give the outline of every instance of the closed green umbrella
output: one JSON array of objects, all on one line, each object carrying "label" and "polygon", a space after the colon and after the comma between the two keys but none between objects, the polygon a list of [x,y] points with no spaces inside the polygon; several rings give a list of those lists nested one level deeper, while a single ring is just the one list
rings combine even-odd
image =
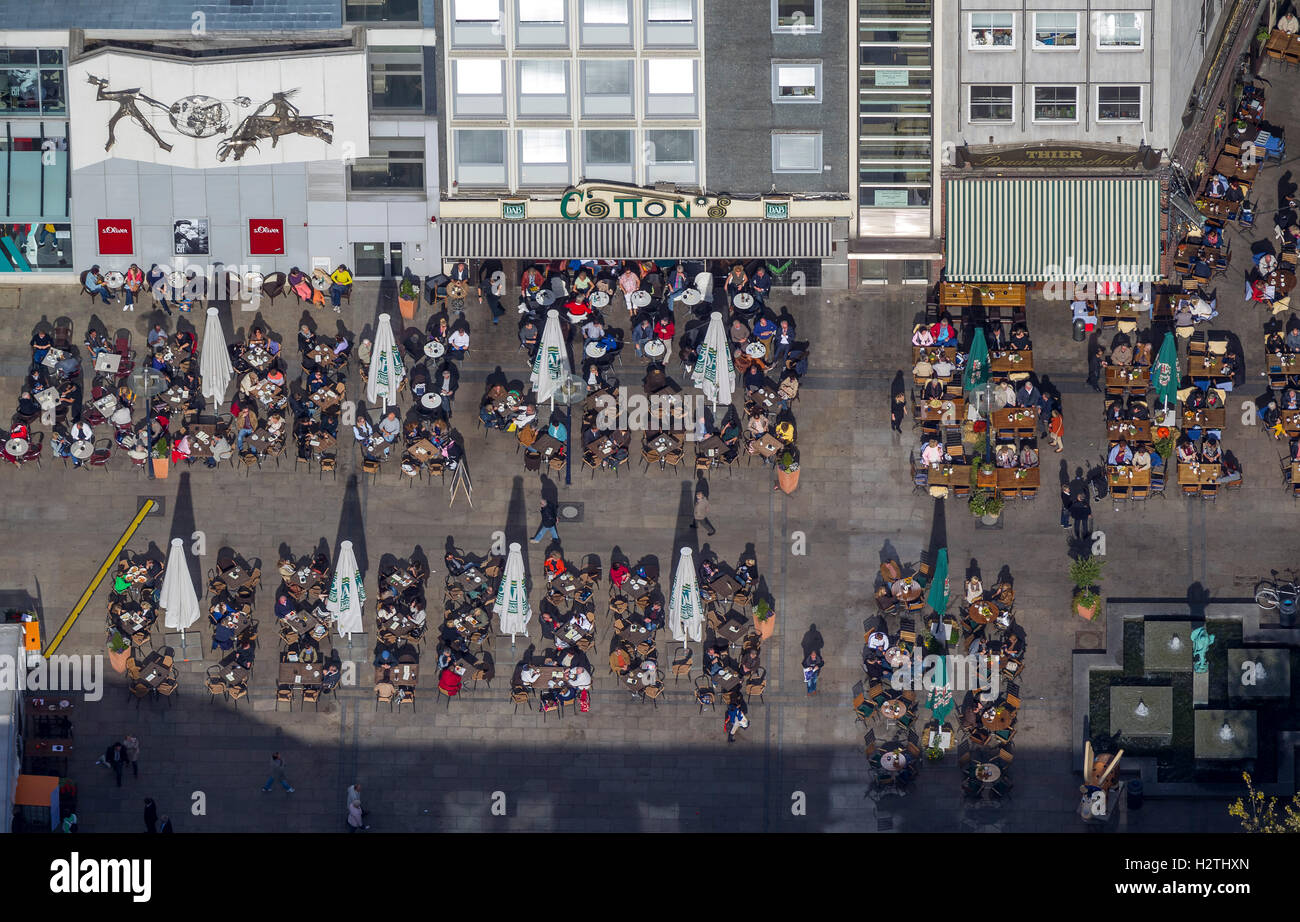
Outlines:
[{"label": "closed green umbrella", "polygon": [[932,676],[932,687],[929,694],[926,706],[930,709],[935,720],[942,726],[955,707],[954,699],[947,667],[948,660],[947,656],[940,656]]},{"label": "closed green umbrella", "polygon": [[947,548],[941,548],[938,552],[934,571],[927,600],[930,607],[941,616],[945,613],[948,600],[948,576],[949,564]]},{"label": "closed green umbrella", "polygon": [[976,328],[963,375],[963,390],[968,393],[985,385],[989,379],[989,354],[986,340],[982,328]]},{"label": "closed green umbrella", "polygon": [[1176,403],[1179,377],[1177,366],[1177,347],[1173,332],[1167,332],[1151,369],[1151,382],[1156,394],[1156,398],[1162,402],[1165,409]]}]

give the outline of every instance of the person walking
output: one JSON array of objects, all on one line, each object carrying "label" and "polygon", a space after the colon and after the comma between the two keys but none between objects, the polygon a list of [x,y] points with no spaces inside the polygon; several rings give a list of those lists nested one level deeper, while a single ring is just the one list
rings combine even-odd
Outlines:
[{"label": "person walking", "polygon": [[906,390],[903,373],[900,369],[891,383],[890,398],[890,406],[891,428],[894,432],[901,434],[901,426],[906,416],[907,409],[906,402]]},{"label": "person walking", "polygon": [[127,754],[122,742],[110,743],[101,759],[96,764],[104,764],[109,766],[113,769],[118,787],[122,786],[123,771],[128,758]]},{"label": "person walking", "polygon": [[156,805],[153,799],[145,797],[144,802],[144,807],[143,816],[146,833],[157,833],[157,827],[158,815]]},{"label": "person walking", "polygon": [[696,490],[693,511],[693,520],[689,528],[696,529],[702,522],[707,529],[709,537],[717,532],[708,517],[710,509],[709,502],[704,490]]},{"label": "person walking", "polygon": [[158,829],[158,833],[163,834],[172,834],[174,831],[172,824],[168,815],[164,815],[160,817],[160,821]]},{"label": "person walking", "polygon": [[1087,491],[1083,490],[1076,493],[1070,511],[1071,517],[1074,521],[1074,529],[1075,537],[1081,541],[1087,539],[1089,533],[1088,524],[1092,511],[1087,496]]},{"label": "person walking", "polygon": [[802,662],[804,679],[807,687],[807,695],[818,695],[817,684],[820,672],[824,666],[824,659],[818,650],[814,649],[809,652]]},{"label": "person walking", "polygon": [[1060,524],[1062,528],[1070,528],[1070,515],[1074,500],[1074,489],[1072,483],[1063,483],[1061,489],[1061,509]]},{"label": "person walking", "polygon": [[[364,818],[368,815],[369,811],[360,808],[361,796],[361,785],[359,781],[351,785],[347,790],[346,802],[349,813],[349,824],[350,824],[352,809],[355,804],[360,810],[360,817],[364,822]],[[368,824],[362,827],[369,830]],[[354,827],[351,831],[356,831]]]},{"label": "person walking", "polygon": [[536,533],[532,539],[532,543],[538,543],[544,535],[548,534],[557,542],[561,541],[557,529],[557,522],[556,509],[554,503],[547,501],[543,501],[540,510],[541,523]]},{"label": "person walking", "polygon": [[729,743],[735,743],[735,731],[749,727],[743,694],[735,693],[729,703],[724,720],[724,728]]},{"label": "person walking", "polygon": [[1088,362],[1088,375],[1086,383],[1097,392],[1101,392],[1100,381],[1106,361],[1106,353],[1104,347],[1097,344],[1090,352]]},{"label": "person walking", "polygon": [[271,757],[270,775],[261,791],[270,792],[274,784],[278,781],[287,793],[292,793],[296,790],[289,784],[286,772],[285,763],[279,752],[274,752]]},{"label": "person walking", "polygon": [[1052,409],[1050,418],[1047,422],[1047,437],[1049,441],[1053,446],[1056,453],[1063,452],[1063,434],[1064,430],[1063,417],[1059,409]]},{"label": "person walking", "polygon": [[364,824],[363,813],[360,802],[356,801],[348,806],[347,817],[347,823],[349,828],[349,832],[354,833],[361,830],[368,830],[371,826]]},{"label": "person walking", "polygon": [[138,761],[140,750],[140,743],[137,737],[132,734],[128,734],[123,739],[123,745],[133,772],[133,777],[138,778]]}]

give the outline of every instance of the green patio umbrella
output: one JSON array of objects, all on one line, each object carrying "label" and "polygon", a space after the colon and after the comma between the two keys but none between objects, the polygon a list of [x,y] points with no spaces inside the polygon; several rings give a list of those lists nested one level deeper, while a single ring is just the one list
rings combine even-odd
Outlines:
[{"label": "green patio umbrella", "polygon": [[948,674],[948,659],[945,655],[937,658],[937,663],[933,671],[932,682],[933,686],[930,690],[926,704],[935,719],[941,726],[953,711],[955,707],[950,678]]},{"label": "green patio umbrella", "polygon": [[949,564],[947,548],[941,548],[937,554],[935,567],[927,600],[930,607],[941,616],[945,613],[948,600],[948,576]]},{"label": "green patio umbrella", "polygon": [[1151,369],[1151,382],[1155,391],[1156,399],[1161,401],[1166,409],[1177,402],[1177,394],[1179,378],[1177,364],[1177,347],[1173,332],[1167,332]]},{"label": "green patio umbrella", "polygon": [[968,393],[985,385],[989,379],[989,354],[986,340],[982,328],[976,328],[963,375],[962,389]]}]

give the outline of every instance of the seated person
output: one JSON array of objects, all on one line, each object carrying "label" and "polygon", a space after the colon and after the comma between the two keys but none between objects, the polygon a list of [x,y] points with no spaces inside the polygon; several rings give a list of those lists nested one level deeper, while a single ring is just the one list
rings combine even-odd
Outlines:
[{"label": "seated person", "polygon": [[1132,347],[1126,341],[1122,341],[1114,346],[1111,352],[1110,359],[1111,364],[1119,366],[1132,365],[1134,356]]},{"label": "seated person", "polygon": [[1188,438],[1184,437],[1179,440],[1176,449],[1176,456],[1179,463],[1191,463],[1197,461],[1197,453],[1195,445]]},{"label": "seated person", "polygon": [[1207,437],[1202,443],[1200,455],[1203,462],[1208,463],[1220,463],[1222,456],[1221,448],[1218,439],[1211,437]]},{"label": "seated person", "polygon": [[946,386],[944,382],[937,378],[932,378],[926,382],[922,390],[922,399],[927,400],[939,400],[943,398],[946,392]]},{"label": "seated person", "polygon": [[1184,408],[1188,410],[1199,410],[1205,408],[1207,399],[1206,390],[1199,387],[1193,387],[1184,401]]},{"label": "seated person", "polygon": [[1135,420],[1146,420],[1150,418],[1149,408],[1147,402],[1139,397],[1134,396],[1129,398],[1127,407],[1129,418]]},{"label": "seated person", "polygon": [[1016,390],[1007,379],[1000,379],[992,386],[991,397],[991,404],[993,409],[1002,409],[1006,407],[1016,405]]},{"label": "seated person", "polygon": [[927,326],[920,324],[915,329],[912,339],[912,344],[916,346],[930,346],[934,344],[934,337]]},{"label": "seated person", "polygon": [[1008,345],[1011,350],[1020,351],[1031,350],[1032,344],[1026,328],[1023,324],[1015,324],[1010,333]]},{"label": "seated person", "polygon": [[956,345],[957,339],[957,334],[949,316],[946,312],[929,329],[935,345],[943,346]]},{"label": "seated person", "polygon": [[1009,443],[1005,443],[997,446],[994,453],[995,465],[1000,468],[1013,468],[1017,466],[1018,456],[1015,446]]},{"label": "seated person", "polygon": [[942,463],[945,457],[945,452],[939,442],[936,438],[931,438],[921,453],[921,459],[926,465],[930,465]]},{"label": "seated person", "polygon": [[1133,454],[1126,439],[1121,439],[1110,448],[1107,458],[1107,464],[1111,465],[1122,466],[1130,464],[1133,458]]},{"label": "seated person", "polygon": [[1027,439],[1020,453],[1019,466],[1023,468],[1033,468],[1039,466],[1039,452]]}]

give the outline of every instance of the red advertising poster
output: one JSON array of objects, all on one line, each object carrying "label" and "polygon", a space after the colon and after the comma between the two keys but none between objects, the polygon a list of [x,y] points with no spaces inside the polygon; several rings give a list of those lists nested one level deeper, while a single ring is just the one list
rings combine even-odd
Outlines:
[{"label": "red advertising poster", "polygon": [[284,239],[284,219],[249,219],[249,254],[254,255],[281,255],[285,254]]},{"label": "red advertising poster", "polygon": [[132,221],[128,219],[97,219],[98,249],[99,254],[103,256],[120,255],[134,255]]}]

